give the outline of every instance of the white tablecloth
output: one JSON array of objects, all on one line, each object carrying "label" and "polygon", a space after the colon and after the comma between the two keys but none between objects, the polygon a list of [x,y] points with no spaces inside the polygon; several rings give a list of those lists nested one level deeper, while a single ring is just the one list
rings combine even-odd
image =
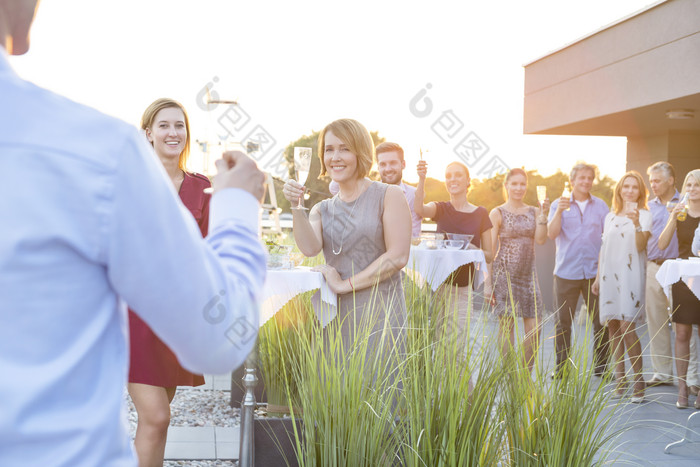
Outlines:
[{"label": "white tablecloth", "polygon": [[263,302],[260,315],[260,326],[276,314],[286,303],[299,294],[313,290],[317,290],[311,299],[318,319],[325,327],[337,314],[337,301],[336,294],[329,289],[321,273],[312,271],[310,267],[298,267],[291,270],[268,270],[263,290]]},{"label": "white tablecloth", "polygon": [[681,280],[685,282],[694,294],[700,299],[700,260],[678,260],[669,260],[664,262],[656,274],[656,278],[663,288],[667,296],[671,298],[671,285]]},{"label": "white tablecloth", "polygon": [[406,266],[407,272],[419,285],[423,285],[427,280],[433,291],[437,290],[441,283],[454,271],[459,267],[471,263],[475,263],[476,274],[474,278],[475,286],[479,286],[484,280],[488,273],[484,255],[482,250],[478,249],[461,250],[441,249],[432,250],[412,246],[408,262]]}]

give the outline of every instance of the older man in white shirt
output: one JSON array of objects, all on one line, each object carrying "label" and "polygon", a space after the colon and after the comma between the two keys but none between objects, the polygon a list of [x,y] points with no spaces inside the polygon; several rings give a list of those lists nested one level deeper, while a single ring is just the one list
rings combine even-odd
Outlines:
[{"label": "older man in white shirt", "polygon": [[263,175],[243,153],[229,153],[217,165],[208,238],[202,239],[194,220],[181,203],[145,138],[131,126],[23,81],[9,66],[7,54],[21,55],[29,49],[29,31],[38,1],[34,0],[0,0],[0,162],[3,166],[0,199],[0,365],[0,466],[40,465],[63,466],[123,466],[137,463],[126,427],[123,393],[128,371],[125,301],[131,305],[178,357],[183,366],[192,371],[220,373],[236,368],[245,358],[255,341],[258,319],[258,301],[265,275],[265,253],[257,238],[258,200],[263,192]]}]

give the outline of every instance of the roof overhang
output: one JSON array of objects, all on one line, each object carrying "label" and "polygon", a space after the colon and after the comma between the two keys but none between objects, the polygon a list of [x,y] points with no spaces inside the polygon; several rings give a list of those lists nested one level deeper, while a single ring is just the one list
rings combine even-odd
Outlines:
[{"label": "roof overhang", "polygon": [[[525,66],[524,134],[537,134],[628,136],[661,133],[668,131],[700,131],[700,2],[693,0],[667,0],[605,28]],[[694,110],[694,119],[672,119],[667,117],[667,112],[676,110]]]}]

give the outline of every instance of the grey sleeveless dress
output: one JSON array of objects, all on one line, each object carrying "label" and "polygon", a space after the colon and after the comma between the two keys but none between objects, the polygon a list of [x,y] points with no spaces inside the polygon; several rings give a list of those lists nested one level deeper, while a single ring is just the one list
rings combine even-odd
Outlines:
[{"label": "grey sleeveless dress", "polygon": [[[384,199],[388,185],[378,182],[373,182],[354,202],[344,203],[337,195],[320,203],[320,209],[323,231],[323,251],[326,263],[335,268],[343,280],[362,271],[386,251],[382,218],[384,210]],[[354,341],[355,330],[362,324],[370,326],[373,331],[372,341],[381,335],[383,328],[391,329],[391,338],[402,341],[397,343],[403,348],[403,329],[406,318],[406,308],[400,272],[397,272],[389,278],[379,283],[374,287],[358,290],[353,293],[338,295],[338,304],[337,325],[341,325],[343,338],[346,344]]]}]

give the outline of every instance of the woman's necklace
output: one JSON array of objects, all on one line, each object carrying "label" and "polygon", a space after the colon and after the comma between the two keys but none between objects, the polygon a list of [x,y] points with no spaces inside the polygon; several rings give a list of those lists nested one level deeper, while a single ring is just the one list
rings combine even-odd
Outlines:
[{"label": "woman's necklace", "polygon": [[[342,235],[340,241],[340,246],[337,252],[335,246],[333,231],[331,228],[331,235],[330,233],[332,251],[334,255],[339,255],[342,251],[344,241],[347,227],[352,220],[352,216],[354,212],[355,207],[359,198],[362,194],[358,195],[353,204],[350,215],[346,220],[344,226]],[[333,200],[333,206],[332,223],[335,227],[335,211],[338,198],[340,194],[336,194],[336,199]]]}]

